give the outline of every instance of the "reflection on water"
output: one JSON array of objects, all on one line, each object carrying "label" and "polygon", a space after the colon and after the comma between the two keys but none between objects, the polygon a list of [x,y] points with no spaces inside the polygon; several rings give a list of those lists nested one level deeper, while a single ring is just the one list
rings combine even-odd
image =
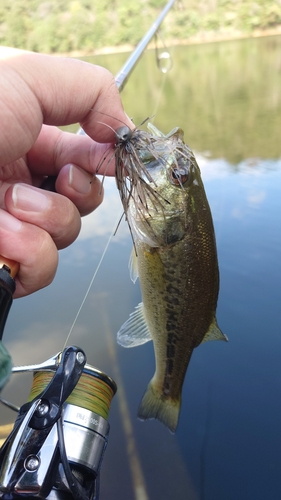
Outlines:
[{"label": "reflection on water", "polygon": [[[138,285],[130,282],[127,266],[131,249],[130,237],[124,220],[112,241],[73,333],[71,342],[81,346],[87,353],[88,361],[118,380],[120,389],[113,401],[110,415],[111,433],[102,469],[101,499],[204,500],[278,500],[281,494],[281,432],[280,364],[281,342],[280,330],[281,318],[280,298],[281,196],[280,132],[281,118],[281,38],[261,39],[173,49],[174,66],[166,81],[155,123],[166,132],[178,124],[184,128],[187,142],[195,149],[213,215],[217,239],[221,284],[217,315],[220,326],[229,339],[229,343],[209,342],[195,349],[186,377],[179,426],[174,436],[157,421],[139,422],[136,417],[139,401],[154,370],[153,346],[148,344],[127,351],[116,345],[115,334],[141,299]],[[60,350],[110,234],[115,226],[121,205],[112,179],[107,179],[105,189],[105,202],[95,213],[85,218],[81,235],[75,244],[62,252],[58,274],[52,285],[32,296],[16,301],[5,332],[5,340],[16,364],[41,361]],[[151,113],[161,82],[150,52],[141,61],[124,93],[125,109],[138,123]],[[14,376],[4,394],[18,404],[25,402],[29,389],[29,379]],[[115,72],[122,66],[118,55],[103,61]],[[5,422],[11,421],[11,412],[0,409]]]}]

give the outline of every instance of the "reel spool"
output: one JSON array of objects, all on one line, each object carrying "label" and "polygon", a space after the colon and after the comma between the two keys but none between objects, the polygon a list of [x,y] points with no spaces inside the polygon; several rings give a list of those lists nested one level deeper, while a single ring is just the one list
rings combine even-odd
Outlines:
[{"label": "reel spool", "polygon": [[104,373],[86,364],[86,356],[80,348],[68,347],[60,354],[48,361],[53,361],[53,367],[47,366],[48,362],[42,363],[42,369],[35,371],[29,401],[21,407],[13,430],[0,451],[0,497],[4,500],[16,499],[23,496],[52,500],[97,500],[99,495],[99,474],[108,439],[109,431],[108,415],[111,401],[117,389],[115,382]]}]

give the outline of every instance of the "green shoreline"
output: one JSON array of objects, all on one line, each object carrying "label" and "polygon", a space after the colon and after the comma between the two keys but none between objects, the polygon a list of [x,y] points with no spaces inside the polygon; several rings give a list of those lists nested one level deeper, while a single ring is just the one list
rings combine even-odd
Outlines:
[{"label": "green shoreline", "polygon": [[[27,2],[23,0],[1,0],[0,5],[0,44],[23,49],[51,54],[92,55],[131,51],[153,24],[166,4],[167,0],[143,0],[139,2],[132,2],[128,0],[100,0],[94,3],[87,0],[31,0]],[[166,45],[202,43],[259,36],[270,34],[280,34],[281,26],[281,0],[180,0],[171,9],[161,25],[161,33]]]},{"label": "green shoreline", "polygon": [[[205,44],[244,39],[260,38],[263,37],[277,36],[281,35],[281,25],[272,29],[260,30],[255,30],[250,33],[246,33],[235,31],[227,33],[202,33],[187,39],[175,39],[165,40],[166,47],[183,46]],[[95,49],[91,51],[76,51],[57,53],[52,53],[52,55],[60,57],[62,56],[73,57],[81,57],[102,55],[132,52],[136,46],[128,44],[114,47],[107,47]],[[154,42],[151,42],[147,48],[152,49],[156,48]]]}]

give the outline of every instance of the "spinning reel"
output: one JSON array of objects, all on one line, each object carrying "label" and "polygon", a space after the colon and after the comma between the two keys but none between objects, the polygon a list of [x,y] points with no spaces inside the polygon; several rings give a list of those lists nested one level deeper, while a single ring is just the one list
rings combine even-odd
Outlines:
[{"label": "spinning reel", "polygon": [[[86,363],[85,353],[80,348],[71,346],[39,365],[12,368],[14,372],[34,371],[33,383],[28,402],[20,408],[13,429],[0,450],[0,500],[16,500],[22,497],[53,500],[99,500],[99,475],[104,454],[107,445],[109,432],[108,414],[111,400],[117,389],[115,382],[107,375]],[[0,289],[4,290],[0,304],[0,312],[4,311],[5,318],[2,322],[4,326],[11,303],[11,292],[5,274],[2,267],[0,271]]]}]

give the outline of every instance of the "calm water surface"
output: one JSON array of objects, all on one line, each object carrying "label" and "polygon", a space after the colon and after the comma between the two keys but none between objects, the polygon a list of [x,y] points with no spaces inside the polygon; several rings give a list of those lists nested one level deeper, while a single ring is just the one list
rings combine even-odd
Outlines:
[{"label": "calm water surface", "polygon": [[[145,499],[158,500],[279,500],[281,496],[281,362],[281,259],[281,37],[267,38],[172,49],[173,68],[164,81],[156,66],[153,52],[146,53],[122,94],[126,111],[138,123],[156,112],[155,125],[167,132],[175,126],[183,127],[187,143],[195,150],[213,215],[217,239],[221,283],[217,314],[219,326],[229,338],[229,343],[209,342],[195,349],[185,380],[180,423],[174,436],[157,421],[140,422],[136,417],[139,401],[154,371],[154,357],[152,343],[128,351],[116,345],[116,332],[141,299],[139,285],[130,283],[128,268],[131,243],[127,227],[122,223],[110,246],[73,333],[71,343],[81,346],[86,352],[89,362],[116,379],[119,390],[113,401],[110,414],[111,432],[101,474],[101,500]],[[113,179],[107,179],[103,206],[85,219],[80,237],[74,245],[61,252],[59,270],[53,284],[46,289],[14,303],[5,334],[5,340],[16,364],[40,362],[60,350],[121,209]],[[14,376],[3,394],[18,404],[25,402],[30,386],[30,377]],[[107,66],[115,74],[128,55],[97,57],[94,62]],[[0,409],[4,422],[10,422],[14,416],[10,411]]]}]

